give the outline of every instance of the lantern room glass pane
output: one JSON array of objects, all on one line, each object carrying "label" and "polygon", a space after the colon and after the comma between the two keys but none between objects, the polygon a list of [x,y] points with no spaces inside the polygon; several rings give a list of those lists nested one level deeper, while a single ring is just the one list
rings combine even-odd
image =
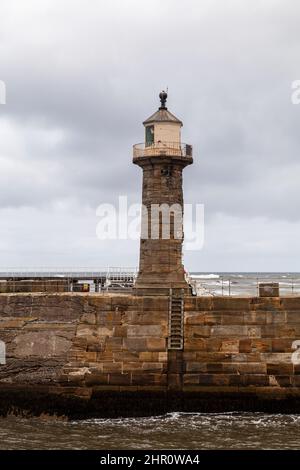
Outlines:
[{"label": "lantern room glass pane", "polygon": [[145,140],[146,142],[146,146],[151,146],[154,142],[154,127],[153,125],[151,126],[147,126],[146,129],[146,136]]}]

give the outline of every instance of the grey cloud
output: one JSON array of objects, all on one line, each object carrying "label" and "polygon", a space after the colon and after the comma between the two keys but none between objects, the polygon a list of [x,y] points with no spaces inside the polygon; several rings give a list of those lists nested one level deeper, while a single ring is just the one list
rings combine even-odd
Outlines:
[{"label": "grey cloud", "polygon": [[[247,237],[248,225],[245,220],[254,220],[259,233],[262,218],[272,224],[286,223],[287,230],[298,227],[299,215],[298,209],[300,168],[298,163],[300,107],[290,103],[291,81],[300,78],[298,61],[300,45],[299,21],[300,5],[290,2],[230,1],[226,2],[190,0],[184,4],[178,0],[145,2],[133,1],[90,2],[88,7],[83,1],[43,2],[28,0],[26,7],[14,0],[3,0],[0,9],[0,78],[7,83],[7,106],[0,106],[0,209],[10,208],[21,214],[25,207],[48,213],[56,225],[55,206],[65,205],[78,224],[75,214],[80,208],[89,207],[90,238],[94,237],[94,209],[102,202],[114,202],[119,194],[128,194],[132,201],[141,201],[141,171],[131,163],[131,145],[143,140],[142,121],[154,111],[158,104],[157,95],[161,88],[169,86],[168,107],[184,121],[183,140],[194,145],[195,159],[193,168],[186,169],[184,178],[186,201],[203,202],[205,206],[209,231],[215,224],[220,214],[227,220],[231,217],[237,218],[244,230],[232,236],[236,243],[235,266],[240,258],[239,248]],[[0,236],[4,244],[14,229],[11,219],[2,219]],[[25,245],[34,258],[40,259],[36,246]],[[45,252],[53,250],[52,244],[41,244]],[[30,216],[30,222],[37,231],[38,220]],[[206,250],[195,258],[200,264]],[[89,248],[85,247],[87,259],[92,258]],[[211,260],[217,257],[210,249],[207,241]],[[7,249],[0,252],[9,259]]]}]

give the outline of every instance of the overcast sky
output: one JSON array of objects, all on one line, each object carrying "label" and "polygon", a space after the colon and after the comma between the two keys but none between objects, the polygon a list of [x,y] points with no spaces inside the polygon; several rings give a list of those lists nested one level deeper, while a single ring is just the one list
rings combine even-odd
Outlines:
[{"label": "overcast sky", "polygon": [[157,109],[159,90],[169,86],[168,108],[184,122],[183,141],[194,145],[194,165],[184,170],[185,202],[205,204],[205,242],[202,250],[185,252],[185,266],[192,271],[299,271],[300,241],[300,154],[300,105],[291,104],[291,82],[300,78],[300,3],[294,0],[217,0],[135,0],[0,0],[0,78],[7,86],[7,104],[0,107],[0,266],[136,266],[138,261],[138,241],[101,241],[96,238],[96,207],[102,203],[115,203],[119,195],[127,194],[132,203],[141,200],[141,170],[132,164],[132,145],[144,139],[142,121]]}]

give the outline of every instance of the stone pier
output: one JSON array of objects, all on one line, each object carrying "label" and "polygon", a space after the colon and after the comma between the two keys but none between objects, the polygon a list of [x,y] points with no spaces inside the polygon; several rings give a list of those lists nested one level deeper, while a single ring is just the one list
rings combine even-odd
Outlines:
[{"label": "stone pier", "polygon": [[0,340],[6,344],[6,364],[0,364],[0,408],[2,413],[18,410],[28,410],[34,413],[48,412],[80,417],[148,414],[178,410],[216,411],[223,410],[300,410],[300,366],[297,362],[295,343],[300,337],[300,298],[264,297],[260,298],[184,297],[184,345],[181,351],[168,350],[168,326],[169,296],[144,296],[105,294],[0,294]]}]

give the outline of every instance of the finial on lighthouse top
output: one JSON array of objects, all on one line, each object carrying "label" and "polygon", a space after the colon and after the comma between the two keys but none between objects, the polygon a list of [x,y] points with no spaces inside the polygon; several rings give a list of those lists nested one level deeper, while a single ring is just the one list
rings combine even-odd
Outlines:
[{"label": "finial on lighthouse top", "polygon": [[167,96],[168,98],[168,93],[164,90],[162,90],[159,94],[160,102],[161,100],[161,105],[158,110],[142,123],[145,125],[159,123],[160,125],[163,123],[169,123],[176,124],[182,126],[182,122],[171,113],[166,106]]},{"label": "finial on lighthouse top", "polygon": [[159,95],[160,101],[161,101],[161,105],[159,109],[167,109],[166,104],[167,99],[168,95],[166,91],[162,90]]}]

